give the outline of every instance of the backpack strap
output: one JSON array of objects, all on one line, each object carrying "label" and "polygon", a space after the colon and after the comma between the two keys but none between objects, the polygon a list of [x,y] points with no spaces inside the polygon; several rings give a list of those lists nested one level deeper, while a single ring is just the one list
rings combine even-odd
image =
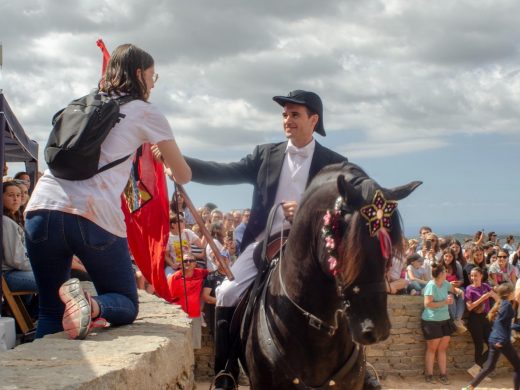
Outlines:
[{"label": "backpack strap", "polygon": [[[128,159],[131,155],[132,154],[130,154],[126,156],[111,162],[98,169],[97,173],[98,173],[102,172],[122,163]],[[134,96],[130,95],[124,95],[113,100],[120,106],[136,99]],[[125,116],[120,114],[121,118]]]}]

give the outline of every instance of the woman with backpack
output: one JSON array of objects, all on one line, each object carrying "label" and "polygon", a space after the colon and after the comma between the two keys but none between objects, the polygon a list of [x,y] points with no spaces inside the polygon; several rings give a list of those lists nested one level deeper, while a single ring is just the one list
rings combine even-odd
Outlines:
[{"label": "woman with backpack", "polygon": [[[100,83],[100,94],[111,99],[125,97],[125,101],[131,100],[119,107],[120,119],[110,130],[100,146],[99,169],[93,176],[82,180],[71,180],[59,177],[48,169],[38,182],[26,208],[26,240],[28,252],[40,294],[40,312],[36,337],[65,330],[71,339],[84,339],[92,327],[98,326],[131,324],[138,314],[138,301],[136,285],[127,243],[125,226],[120,197],[127,183],[132,166],[132,159],[124,156],[133,156],[138,148],[145,143],[156,144],[172,173],[174,180],[182,184],[191,180],[191,172],[178,147],[167,119],[156,107],[148,102],[151,90],[157,80],[153,58],[143,50],[131,44],[123,44],[113,52],[103,79]],[[91,278],[98,293],[97,297],[91,297],[83,292],[77,278],[69,280],[72,259],[74,255],[80,258]],[[101,168],[116,161],[108,170]]]}]

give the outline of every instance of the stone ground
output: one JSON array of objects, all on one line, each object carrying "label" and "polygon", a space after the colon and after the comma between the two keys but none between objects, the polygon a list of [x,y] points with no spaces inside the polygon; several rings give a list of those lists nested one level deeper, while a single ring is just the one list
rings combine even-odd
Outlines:
[{"label": "stone ground", "polygon": [[[467,385],[470,379],[470,375],[461,374],[450,377],[451,384],[448,386],[444,386],[440,384],[426,384],[422,377],[408,378],[405,380],[399,377],[388,377],[382,381],[383,389],[386,390],[420,390],[424,389],[435,390],[460,390],[462,387]],[[503,374],[495,376],[491,382],[484,382],[477,388],[480,390],[508,390],[513,388],[512,376]],[[209,390],[210,386],[210,382],[196,382],[196,390]],[[246,390],[250,387],[240,385],[239,390]]]}]

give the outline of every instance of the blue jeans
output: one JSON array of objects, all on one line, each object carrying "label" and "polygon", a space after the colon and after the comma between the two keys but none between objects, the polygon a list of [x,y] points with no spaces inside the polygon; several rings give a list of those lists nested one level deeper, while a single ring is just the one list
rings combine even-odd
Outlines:
[{"label": "blue jeans", "polygon": [[[4,271],[3,274],[4,277],[10,290],[14,292],[19,291],[33,291],[37,294],[37,287],[34,275],[32,271],[27,271],[13,270],[11,271]],[[21,297],[30,315],[37,317],[37,312],[36,307],[37,303],[34,299],[34,295],[25,295]]]},{"label": "blue jeans", "polygon": [[[458,296],[456,294],[452,294],[450,293],[453,297],[453,303],[448,306],[450,317],[454,320],[461,320],[464,313],[465,307],[464,295]],[[459,288],[463,290],[463,286]]]},{"label": "blue jeans", "polygon": [[9,287],[10,291],[25,291],[25,290],[37,292],[37,287],[34,275],[32,271],[25,271],[14,270],[10,271],[4,271],[3,274]]},{"label": "blue jeans", "polygon": [[25,224],[26,234],[26,244],[39,292],[39,319],[36,334],[37,339],[45,335],[62,331],[62,318],[64,311],[64,305],[58,295],[59,287],[70,278],[72,256],[76,255],[82,262],[87,270],[99,295],[94,298],[100,306],[100,315],[113,325],[123,325],[132,323],[138,314],[138,300],[136,284],[126,239],[113,235],[92,222],[80,216],[53,210],[38,210],[28,213]]}]

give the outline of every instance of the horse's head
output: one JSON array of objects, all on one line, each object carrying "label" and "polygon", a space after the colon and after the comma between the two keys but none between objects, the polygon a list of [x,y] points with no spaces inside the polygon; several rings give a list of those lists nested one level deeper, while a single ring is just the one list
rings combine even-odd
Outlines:
[{"label": "horse's head", "polygon": [[357,343],[370,344],[384,340],[389,336],[390,326],[387,310],[386,272],[393,256],[399,256],[402,252],[402,233],[400,217],[397,210],[397,201],[409,195],[422,182],[412,182],[404,186],[388,189],[381,187],[358,167],[352,164],[340,164],[327,167],[320,175],[318,191],[325,195],[322,200],[329,199],[330,204],[319,226],[322,230],[316,234],[321,241],[319,257],[321,266],[324,271],[333,275],[340,295],[346,306],[346,313],[352,337]]}]

